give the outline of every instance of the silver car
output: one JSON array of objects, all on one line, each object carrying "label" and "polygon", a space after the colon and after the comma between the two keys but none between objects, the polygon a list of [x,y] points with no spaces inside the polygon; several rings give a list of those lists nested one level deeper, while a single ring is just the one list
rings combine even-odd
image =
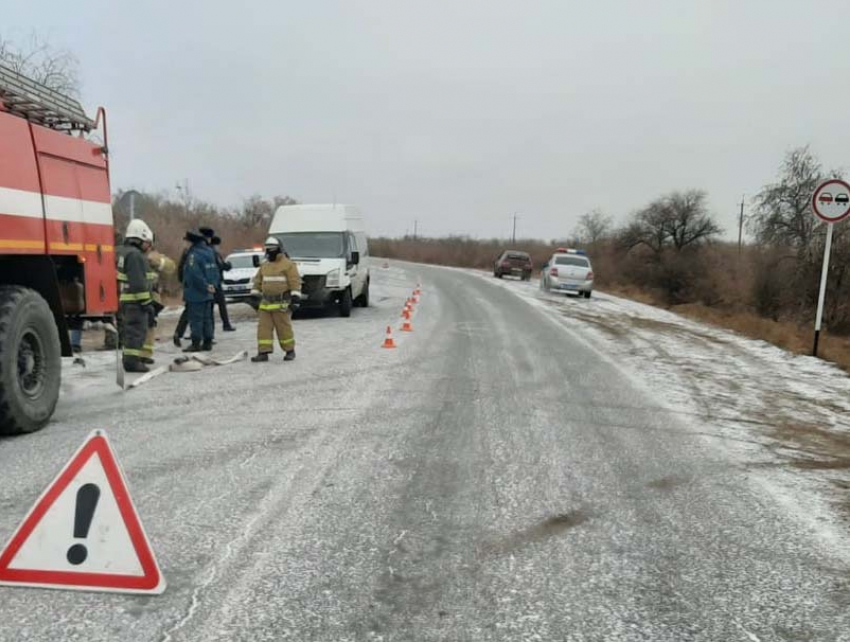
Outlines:
[{"label": "silver car", "polygon": [[593,288],[593,275],[592,266],[589,259],[582,250],[563,250],[559,249],[542,269],[540,286],[542,290],[577,294],[590,299]]}]

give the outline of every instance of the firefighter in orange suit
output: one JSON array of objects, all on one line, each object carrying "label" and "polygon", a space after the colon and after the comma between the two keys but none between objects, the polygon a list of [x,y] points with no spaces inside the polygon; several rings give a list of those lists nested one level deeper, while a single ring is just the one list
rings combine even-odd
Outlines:
[{"label": "firefighter in orange suit", "polygon": [[280,240],[270,235],[265,242],[265,252],[268,260],[259,267],[253,283],[252,294],[259,299],[258,314],[258,354],[251,358],[251,362],[267,362],[273,349],[273,337],[276,330],[279,344],[284,353],[284,361],[295,360],[295,340],[291,320],[291,313],[297,310],[300,305],[301,293],[301,279],[297,267],[285,254]]}]

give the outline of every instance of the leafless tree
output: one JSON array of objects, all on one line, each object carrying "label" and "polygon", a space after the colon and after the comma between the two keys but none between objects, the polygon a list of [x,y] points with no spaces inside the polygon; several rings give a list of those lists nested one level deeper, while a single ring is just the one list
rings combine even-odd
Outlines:
[{"label": "leafless tree", "polygon": [[0,64],[5,66],[51,88],[71,97],[80,98],[79,61],[71,51],[55,48],[47,41],[34,33],[20,45],[0,35]]},{"label": "leafless tree", "polygon": [[605,214],[600,209],[593,209],[580,217],[575,233],[576,237],[581,240],[582,244],[594,246],[607,237],[611,231],[612,223],[611,217]]},{"label": "leafless tree", "polygon": [[634,215],[633,219],[621,233],[620,238],[626,248],[631,249],[641,246],[648,247],[654,254],[659,255],[668,247],[680,253],[684,249],[696,246],[717,236],[722,230],[715,222],[707,207],[707,194],[701,190],[689,190],[684,192],[674,192],[654,201]]},{"label": "leafless tree", "polygon": [[[755,198],[755,211],[748,226],[760,242],[776,246],[790,246],[798,249],[811,247],[817,225],[817,220],[811,210],[811,197],[818,184],[827,177],[821,165],[807,145],[790,151],[783,161],[778,182],[764,187]],[[838,172],[832,172],[832,176],[839,176]]]}]

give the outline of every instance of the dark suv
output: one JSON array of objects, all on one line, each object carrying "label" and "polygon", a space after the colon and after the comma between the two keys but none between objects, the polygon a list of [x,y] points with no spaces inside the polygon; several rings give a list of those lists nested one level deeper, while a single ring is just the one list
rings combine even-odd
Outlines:
[{"label": "dark suv", "polygon": [[524,280],[530,280],[532,272],[533,266],[531,258],[528,253],[519,251],[507,250],[501,254],[494,264],[494,277],[501,278],[506,275],[511,275],[520,277]]}]

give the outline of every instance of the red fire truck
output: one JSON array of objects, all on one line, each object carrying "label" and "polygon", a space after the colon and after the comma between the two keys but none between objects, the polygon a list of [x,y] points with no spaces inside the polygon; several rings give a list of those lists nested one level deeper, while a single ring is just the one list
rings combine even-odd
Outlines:
[{"label": "red fire truck", "polygon": [[[105,112],[99,108],[96,122],[87,117],[80,103],[0,65],[0,433],[33,432],[46,424],[55,409],[60,389],[61,357],[72,355],[68,329],[80,328],[86,319],[112,320],[118,305],[114,253],[115,242],[107,157]],[[91,140],[91,134],[102,126],[102,143]]]}]

